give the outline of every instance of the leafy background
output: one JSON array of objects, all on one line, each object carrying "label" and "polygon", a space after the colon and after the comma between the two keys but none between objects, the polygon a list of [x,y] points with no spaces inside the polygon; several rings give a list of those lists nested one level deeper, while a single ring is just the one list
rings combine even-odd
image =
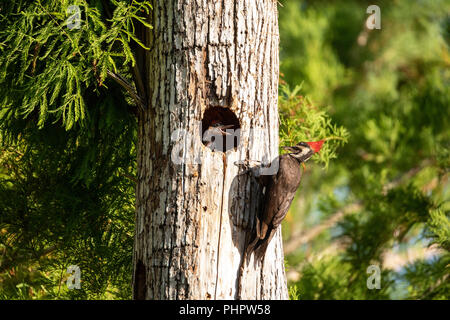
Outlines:
[{"label": "leafy background", "polygon": [[[283,225],[288,282],[292,299],[449,299],[450,228],[448,175],[450,163],[449,52],[450,6],[447,1],[327,1],[284,0],[279,5],[281,43],[280,136],[282,144],[336,137],[324,143],[324,150],[309,162],[301,186]],[[134,223],[135,147],[137,137],[134,101],[108,75],[108,70],[119,73],[132,83],[133,50],[146,46],[133,36],[150,4],[146,1],[5,1],[0,4],[0,243],[0,299],[130,299]],[[83,14],[82,29],[62,32],[69,4],[80,4]],[[381,9],[381,30],[365,29],[366,7],[376,3]],[[81,267],[81,290],[68,290],[66,269],[71,263]],[[367,268],[371,265],[379,266],[381,273],[381,289],[367,289]]]},{"label": "leafy background", "polygon": [[[292,1],[285,1],[280,9],[281,67],[285,82],[292,85],[302,83],[302,91],[317,106],[324,106],[336,125],[345,127],[350,135],[347,145],[339,149],[338,158],[331,161],[327,172],[314,167],[302,184],[284,225],[285,248],[292,298],[307,299],[448,299],[450,295],[449,274],[449,186],[448,181],[450,136],[449,51],[449,3],[445,1],[378,1],[374,3],[363,1]],[[369,4],[377,4],[381,10],[381,30],[369,30],[363,25],[368,16],[366,9]],[[381,270],[381,289],[369,290],[366,285],[369,265],[378,265]]]}]

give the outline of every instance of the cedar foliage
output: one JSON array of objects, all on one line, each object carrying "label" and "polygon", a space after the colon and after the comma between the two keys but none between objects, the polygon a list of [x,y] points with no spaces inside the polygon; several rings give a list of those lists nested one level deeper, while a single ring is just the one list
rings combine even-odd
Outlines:
[{"label": "cedar foliage", "polygon": [[[135,64],[133,49],[146,46],[133,34],[138,26],[151,27],[143,18],[152,7],[148,1],[13,1],[0,3],[0,48],[2,55],[0,62],[0,140],[2,152],[0,158],[0,299],[70,299],[131,298],[132,252],[134,220],[134,183],[137,133],[135,113],[136,105],[126,91],[108,77],[109,73],[118,74],[132,85],[131,69]],[[77,265],[81,268],[82,290],[68,290],[65,282],[68,277],[66,270],[69,265]],[[67,29],[68,5],[79,5],[82,15],[79,29]]]},{"label": "cedar foliage", "polygon": [[[131,47],[131,40],[143,47],[146,46],[134,35],[136,23],[151,27],[140,15],[144,13],[148,14],[151,7],[149,1],[119,1],[111,0],[109,4],[101,1],[93,1],[90,5],[85,1],[37,0],[39,1],[13,1],[2,4],[0,20],[2,27],[0,35],[3,56],[0,62],[1,83],[4,88],[0,93],[0,99],[2,106],[0,121],[4,123],[18,117],[26,118],[32,116],[36,118],[38,127],[42,128],[49,118],[54,122],[61,122],[67,130],[72,128],[75,123],[83,124],[87,113],[84,96],[87,90],[94,91],[103,86],[109,72],[117,72],[129,64],[134,65],[135,61]],[[80,27],[71,29],[67,27],[71,20],[66,13],[69,5],[78,5],[82,14]],[[106,18],[110,8],[115,8],[110,19]]]}]

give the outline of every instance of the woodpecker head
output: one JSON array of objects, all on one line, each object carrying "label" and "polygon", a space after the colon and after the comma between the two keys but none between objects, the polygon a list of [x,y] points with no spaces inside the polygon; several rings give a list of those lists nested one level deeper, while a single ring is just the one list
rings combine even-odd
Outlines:
[{"label": "woodpecker head", "polygon": [[[234,125],[225,125],[219,122],[214,122],[216,123],[211,124],[203,134],[202,139],[203,143],[214,151],[215,150],[224,151],[226,146],[225,136],[233,135],[231,133],[226,131],[226,130],[234,127]],[[223,136],[223,141],[219,138]]]},{"label": "woodpecker head", "polygon": [[[212,134],[221,135],[231,135],[231,133],[224,131],[226,130],[234,127],[234,125],[224,125],[220,122],[215,122],[209,126],[205,132],[205,133],[208,132],[210,136]],[[205,142],[205,135],[203,139]]]},{"label": "woodpecker head", "polygon": [[290,152],[289,155],[294,158],[301,162],[305,162],[311,158],[314,153],[319,152],[323,144],[324,140],[319,140],[321,141],[313,142],[300,142],[297,144],[293,146],[286,146],[282,148]]}]

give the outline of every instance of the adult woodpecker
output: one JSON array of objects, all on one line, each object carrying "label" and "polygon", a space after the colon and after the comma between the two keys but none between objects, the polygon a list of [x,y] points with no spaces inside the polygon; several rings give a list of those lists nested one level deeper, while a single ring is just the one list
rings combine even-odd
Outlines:
[{"label": "adult woodpecker", "polygon": [[323,144],[324,140],[314,142],[301,142],[293,146],[284,147],[282,148],[290,152],[279,156],[279,168],[277,174],[266,176],[262,176],[263,180],[259,180],[265,188],[264,205],[263,209],[257,217],[256,222],[256,233],[253,240],[247,247],[247,254],[254,251],[256,256],[260,258],[264,257],[268,245],[278,227],[286,215],[294,197],[301,180],[302,174],[302,165],[304,169],[304,163],[312,157],[314,153],[319,152]]}]

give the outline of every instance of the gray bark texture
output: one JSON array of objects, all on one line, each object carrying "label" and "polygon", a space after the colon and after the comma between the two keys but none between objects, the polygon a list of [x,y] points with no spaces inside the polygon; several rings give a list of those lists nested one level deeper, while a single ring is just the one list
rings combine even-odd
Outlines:
[{"label": "gray bark texture", "polygon": [[[263,191],[254,178],[234,164],[239,160],[252,160],[269,162],[278,156],[278,109],[279,45],[277,0],[163,0],[155,1],[150,20],[154,28],[142,36],[151,47],[138,62],[144,70],[141,82],[146,88],[148,109],[139,115],[138,173],[133,287],[135,299],[288,299],[281,234],[280,227],[269,246],[264,261],[255,260],[253,255],[244,263],[245,244],[255,225],[255,213],[261,209]],[[213,151],[202,143],[202,122],[210,109],[227,112],[210,112],[208,121],[216,117],[240,127],[239,145],[225,152]]]}]

